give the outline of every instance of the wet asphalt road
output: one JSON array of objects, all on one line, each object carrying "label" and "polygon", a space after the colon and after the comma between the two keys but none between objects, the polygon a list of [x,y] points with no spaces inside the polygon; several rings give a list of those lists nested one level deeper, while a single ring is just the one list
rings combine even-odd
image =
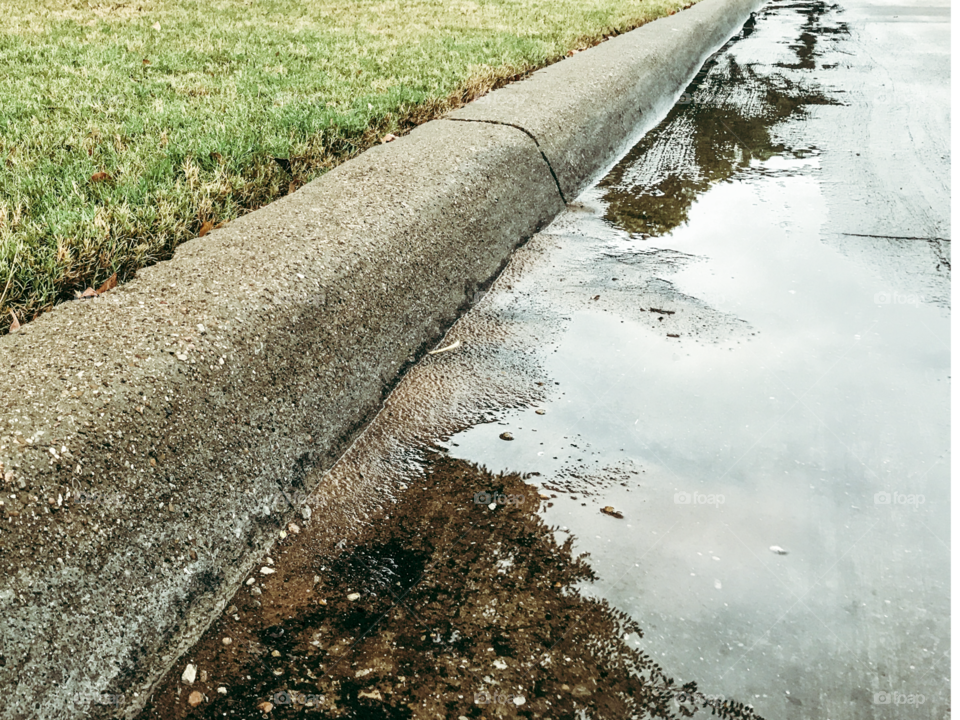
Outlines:
[{"label": "wet asphalt road", "polygon": [[[706,697],[750,702],[763,717],[820,720],[911,718],[936,720],[949,716],[949,6],[854,3],[772,2],[706,66],[673,110],[606,177],[517,253],[498,280],[439,346],[460,345],[415,365],[310,501],[313,511],[341,518],[343,539],[311,537],[309,524],[284,538],[269,561],[276,574],[252,577],[198,647],[175,668],[144,717],[256,717],[277,692],[324,693],[314,708],[331,717],[562,717],[577,710],[591,717],[622,717],[614,696],[650,697],[616,673],[597,680],[595,646],[621,669],[655,660],[678,684],[694,679]],[[470,464],[513,474],[502,490],[526,499],[500,509],[473,502],[496,481]],[[541,586],[543,558],[563,558],[549,592]],[[200,667],[204,683],[187,688],[178,678],[188,660]],[[285,718],[304,709],[289,702],[270,711]],[[526,607],[517,631],[507,607]],[[570,601],[566,583],[575,582],[585,601]],[[203,695],[194,709],[187,702],[191,689]],[[585,551],[589,573],[571,559]],[[490,525],[488,513],[515,512]],[[625,617],[644,631],[623,630]]]},{"label": "wet asphalt road", "polygon": [[[541,418],[528,409],[501,418],[515,442],[498,441],[501,425],[479,425],[452,438],[454,454],[494,469],[537,470],[561,493],[545,517],[571,532],[602,579],[589,590],[631,614],[647,631],[641,646],[682,679],[695,678],[710,692],[749,701],[767,718],[944,718],[949,712],[949,157],[948,6],[847,3],[770,3],[751,29],[713,60],[668,119],[542,236],[549,272],[530,271],[501,302],[513,318],[547,314],[561,326],[545,359],[544,371],[558,386]],[[596,513],[607,504],[625,513],[621,522]]]}]

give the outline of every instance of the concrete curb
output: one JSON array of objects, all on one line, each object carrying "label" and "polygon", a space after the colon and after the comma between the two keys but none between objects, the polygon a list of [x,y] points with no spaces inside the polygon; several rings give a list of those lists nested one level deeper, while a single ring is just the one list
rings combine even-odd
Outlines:
[{"label": "concrete curb", "polygon": [[549,161],[565,200],[571,201],[607,172],[612,164],[673,105],[679,92],[686,86],[708,56],[726,42],[760,4],[759,0],[705,0],[689,9],[610,40],[569,59],[539,71],[526,80],[506,86],[448,115],[453,120],[496,123],[521,128],[533,139]]},{"label": "concrete curb", "polygon": [[543,227],[623,150],[655,110],[669,105],[709,54],[734,33],[757,3],[752,0],[705,0],[694,8],[610,41],[490,95],[488,100],[422,126],[396,142],[373,149],[282,200],[178,249],[175,259],[143,270],[136,280],[93,301],[68,303],[0,341],[0,459],[4,484],[0,512],[0,719],[133,716],[159,677],[200,635],[324,473],[374,413],[403,370],[439,338],[480,288],[498,273],[514,248]]}]

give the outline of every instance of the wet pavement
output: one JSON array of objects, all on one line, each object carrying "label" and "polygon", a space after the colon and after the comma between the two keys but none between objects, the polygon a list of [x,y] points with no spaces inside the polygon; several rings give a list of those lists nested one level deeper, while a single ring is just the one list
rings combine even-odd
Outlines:
[{"label": "wet pavement", "polygon": [[423,459],[422,476],[378,523],[366,526],[341,553],[302,552],[297,525],[263,566],[275,570],[240,592],[192,655],[193,683],[181,680],[186,663],[154,697],[145,714],[160,717],[294,717],[306,712],[319,717],[393,718],[572,717],[586,707],[598,717],[682,717],[709,704],[721,717],[751,719],[755,714],[737,705],[708,697],[694,685],[673,681],[650,655],[637,648],[642,631],[636,622],[601,598],[584,597],[576,587],[597,577],[584,558],[573,555],[573,539],[560,542],[537,512],[542,503],[536,487],[517,474],[493,476],[468,463],[431,451]]},{"label": "wet pavement", "polygon": [[[142,717],[288,717],[586,717],[679,716],[699,706],[746,718],[745,702],[766,718],[943,718],[949,716],[949,8],[946,4],[771,2],[701,72],[673,110],[600,183],[527,244],[438,347],[459,346],[427,357],[406,375],[379,415],[309,499],[310,510],[338,520],[339,536],[313,536],[309,521],[284,529],[276,549],[198,645],[176,665]],[[193,683],[180,679],[189,662],[198,672]]]}]

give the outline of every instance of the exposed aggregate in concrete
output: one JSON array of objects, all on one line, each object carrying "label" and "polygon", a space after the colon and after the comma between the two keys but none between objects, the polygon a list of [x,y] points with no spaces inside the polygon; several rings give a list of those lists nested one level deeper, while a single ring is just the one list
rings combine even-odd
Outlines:
[{"label": "exposed aggregate in concrete", "polygon": [[0,454],[7,475],[0,535],[1,685],[18,689],[0,716],[63,716],[90,708],[76,694],[126,691],[151,682],[202,629],[228,587],[237,585],[253,557],[266,550],[279,519],[294,512],[284,497],[309,488],[375,410],[404,367],[442,333],[477,289],[492,277],[515,246],[549,221],[563,205],[540,155],[522,132],[484,124],[436,122],[340,168],[283,201],[180,249],[173,261],[144,270],[136,281],[91,302],[69,304],[0,342],[0,362],[11,370],[0,379],[3,414]]}]

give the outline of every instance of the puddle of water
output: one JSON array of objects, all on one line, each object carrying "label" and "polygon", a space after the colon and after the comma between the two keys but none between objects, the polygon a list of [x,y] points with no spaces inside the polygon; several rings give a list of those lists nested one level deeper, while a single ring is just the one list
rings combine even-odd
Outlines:
[{"label": "puddle of water", "polygon": [[[651,656],[638,649],[643,630],[634,620],[602,598],[586,597],[578,588],[597,579],[586,560],[573,554],[573,538],[557,536],[537,513],[542,501],[536,488],[517,475],[496,476],[439,452],[426,452],[419,477],[380,521],[363,527],[348,550],[328,556],[297,547],[299,538],[279,543],[276,564],[271,557],[263,567],[277,569],[242,591],[192,654],[199,678],[187,688],[174,677],[154,696],[144,715],[154,717],[297,717],[306,712],[315,717],[391,718],[534,717],[687,717],[706,705],[721,717],[748,720],[755,717],[747,708],[702,694],[694,683],[675,683]],[[196,708],[190,708],[189,693],[196,693]]]},{"label": "puddle of water", "polygon": [[[690,206],[715,184],[729,180],[736,174],[750,168],[771,172],[763,163],[816,155],[814,147],[792,147],[776,136],[777,126],[792,118],[800,117],[808,106],[840,104],[811,83],[770,72],[769,65],[755,69],[755,62],[748,52],[742,61],[738,52],[757,27],[753,20],[729,49],[708,61],[656,132],[647,134],[600,183],[606,220],[637,238],[660,237],[689,222]],[[804,8],[805,20],[784,17],[784,25],[791,25],[787,37],[799,36],[800,43],[788,45],[797,57],[797,62],[775,63],[782,68],[814,67],[814,59],[820,56],[816,40],[823,41],[823,16],[828,8],[819,2]],[[848,31],[844,23],[830,24],[828,37],[841,36]],[[753,38],[754,44],[768,44],[762,36]]]},{"label": "puddle of water", "polygon": [[[766,717],[829,718],[892,717],[908,704],[911,717],[943,718],[949,706],[949,319],[949,243],[939,236],[944,208],[913,207],[910,216],[927,213],[908,233],[898,224],[876,228],[870,201],[851,211],[849,192],[837,200],[836,152],[850,153],[850,136],[826,126],[859,103],[842,85],[859,69],[844,68],[848,30],[836,5],[799,3],[769,6],[750,35],[709,66],[681,105],[572,211],[550,227],[552,273],[562,284],[534,272],[514,287],[520,296],[536,287],[565,325],[543,368],[560,389],[544,402],[544,416],[530,409],[505,415],[497,426],[477,426],[451,438],[452,452],[493,468],[538,469],[554,497],[544,517],[572,532],[601,579],[590,590],[640,621],[648,631],[643,647],[682,678],[696,677],[718,692],[750,701]],[[862,196],[874,200],[893,187],[866,174]],[[860,235],[847,232],[856,216],[869,226]],[[623,512],[623,521],[599,513],[605,505]],[[853,146],[867,155],[883,138]],[[516,438],[508,445],[497,438],[506,429]],[[887,169],[912,167],[912,157]]]},{"label": "puddle of water", "polygon": [[[516,253],[504,273],[440,344],[459,347],[424,359],[402,380],[378,416],[308,500],[313,513],[338,518],[333,534],[315,535],[309,522],[285,534],[259,572],[154,695],[144,717],[254,717],[270,700],[272,717],[310,712],[322,717],[627,717],[644,712],[671,717],[707,703],[731,717],[749,717],[744,701],[768,718],[942,718],[948,714],[949,406],[949,218],[940,173],[950,162],[941,147],[940,28],[929,17],[875,31],[879,7],[795,2],[770,5],[703,70],[678,105],[601,183]],[[894,49],[886,66],[880,44],[905,27],[925,38],[931,79],[903,87],[912,66]],[[904,126],[940,155],[889,153],[890,138]],[[906,100],[878,106],[876,88],[893,79]],[[197,685],[179,681],[188,661],[200,667]],[[502,498],[499,507],[473,502],[478,492]]]}]

